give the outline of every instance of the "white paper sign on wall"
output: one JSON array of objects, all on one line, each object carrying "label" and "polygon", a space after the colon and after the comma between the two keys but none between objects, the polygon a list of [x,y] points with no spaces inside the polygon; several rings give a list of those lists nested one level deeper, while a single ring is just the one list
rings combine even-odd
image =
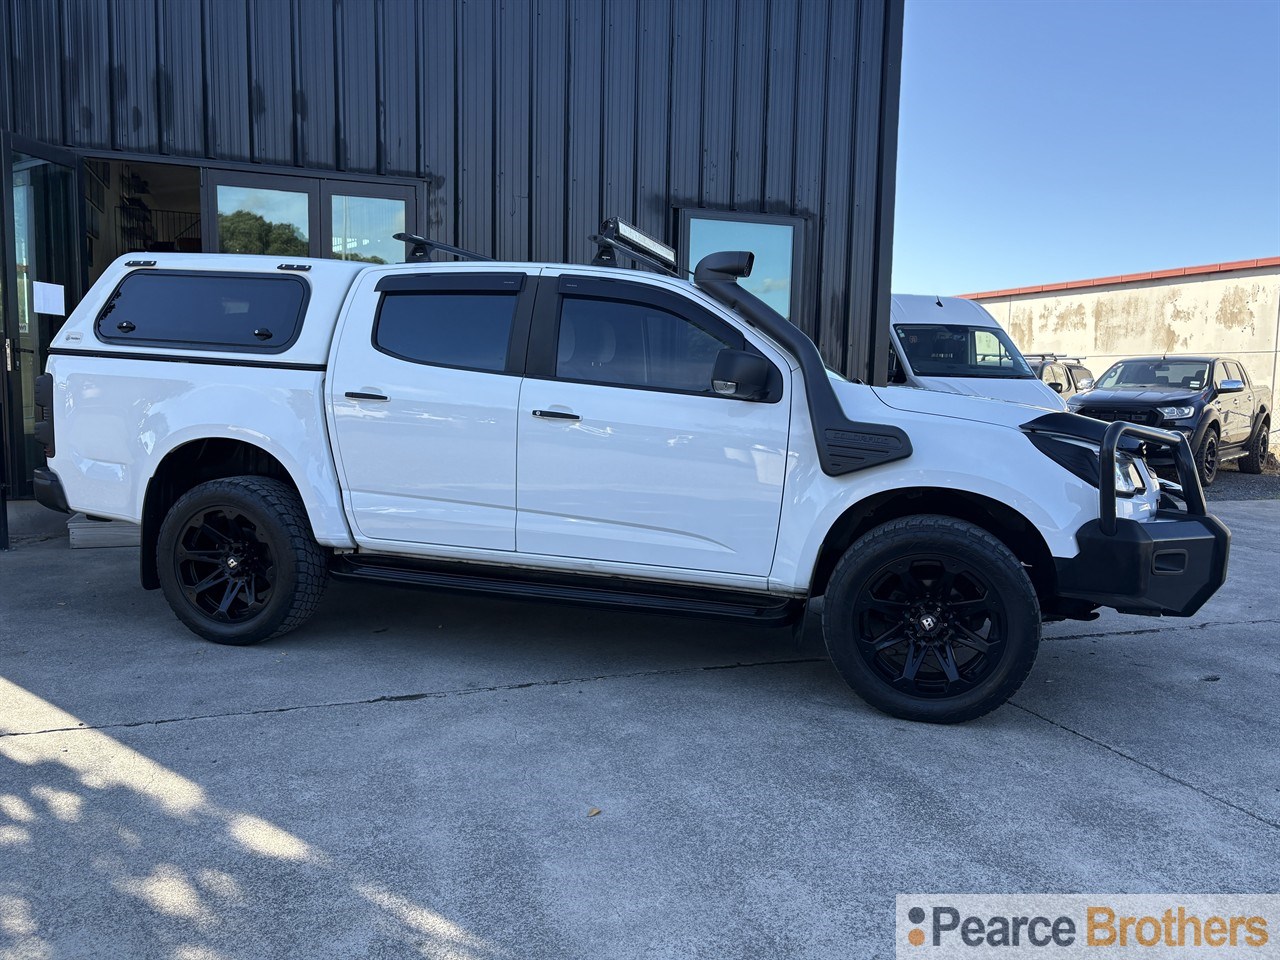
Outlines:
[{"label": "white paper sign on wall", "polygon": [[34,313],[58,316],[65,316],[65,298],[63,285],[33,281]]}]

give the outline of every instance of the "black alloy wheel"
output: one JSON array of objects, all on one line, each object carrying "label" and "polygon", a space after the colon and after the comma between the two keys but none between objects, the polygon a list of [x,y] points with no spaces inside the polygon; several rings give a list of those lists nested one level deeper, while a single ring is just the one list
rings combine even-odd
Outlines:
[{"label": "black alloy wheel", "polygon": [[915,697],[933,698],[954,696],[972,689],[990,675],[1001,656],[1007,628],[993,587],[981,571],[956,558],[925,553],[901,558],[877,570],[867,581],[854,608],[855,630],[860,639],[857,649],[869,667],[890,685]]},{"label": "black alloy wheel", "polygon": [[269,542],[261,535],[252,519],[232,506],[224,504],[208,508],[202,507],[188,519],[180,536],[174,558],[177,578],[187,599],[194,607],[213,620],[230,624],[243,623],[258,615],[270,600],[275,581],[275,563]]},{"label": "black alloy wheel", "polygon": [[848,546],[826,582],[822,610],[824,636],[832,662],[848,685],[871,706],[897,717],[931,723],[959,723],[979,717],[999,707],[1015,693],[1034,664],[1040,637],[1040,606],[1027,569],[1009,547],[989,531],[956,517],[922,514],[891,520],[866,533]]},{"label": "black alloy wheel", "polygon": [[1202,442],[1198,460],[1198,466],[1200,470],[1202,486],[1210,486],[1216,477],[1219,465],[1219,441],[1215,432],[1209,430]]},{"label": "black alloy wheel", "polygon": [[175,615],[197,635],[221,644],[248,645],[279,636],[303,624],[318,605],[327,579],[328,555],[316,542],[304,507],[296,490],[280,479],[257,476],[239,476],[205,482],[184,493],[168,512],[160,528],[156,551],[158,580]]}]

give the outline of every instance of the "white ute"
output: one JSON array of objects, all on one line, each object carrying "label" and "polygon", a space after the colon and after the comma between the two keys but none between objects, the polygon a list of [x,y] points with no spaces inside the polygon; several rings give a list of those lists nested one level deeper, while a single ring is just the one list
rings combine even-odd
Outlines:
[{"label": "white ute", "polygon": [[[816,347],[802,332],[736,283],[751,272],[750,253],[715,253],[698,264],[694,280],[614,266],[429,261],[430,240],[417,243],[414,262],[387,266],[230,255],[151,254],[118,260],[100,278],[56,337],[38,392],[38,434],[49,459],[35,481],[45,505],[141,524],[141,585],[162,590],[181,622],[215,643],[256,644],[303,625],[331,576],[791,624],[814,605],[835,667],[867,702],[898,717],[950,723],[984,715],[1008,699],[1032,669],[1043,619],[1090,618],[1100,605],[1148,615],[1192,615],[1224,581],[1230,534],[1207,512],[1185,440],[1175,433],[963,396],[837,381],[827,375]],[[665,269],[661,248],[607,221],[601,248]],[[1184,484],[1159,484],[1143,462],[1144,444],[1172,447]]]}]

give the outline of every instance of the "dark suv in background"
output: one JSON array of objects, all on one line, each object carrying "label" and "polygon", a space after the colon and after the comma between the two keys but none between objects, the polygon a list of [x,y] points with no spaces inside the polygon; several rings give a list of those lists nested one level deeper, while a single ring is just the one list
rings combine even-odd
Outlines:
[{"label": "dark suv in background", "polygon": [[1023,354],[1035,375],[1058,393],[1065,400],[1092,387],[1094,382],[1092,372],[1083,365],[1081,359],[1049,353],[1047,354]]},{"label": "dark suv in background", "polygon": [[[1198,356],[1137,357],[1119,361],[1097,378],[1093,389],[1069,398],[1069,410],[1108,422],[1119,420],[1176,430],[1188,436],[1204,485],[1212,484],[1222,461],[1239,460],[1239,469],[1246,473],[1260,473],[1267,458],[1272,404],[1270,392],[1253,385],[1240,362],[1230,358]],[[1157,456],[1149,460],[1158,467],[1163,464]]]}]

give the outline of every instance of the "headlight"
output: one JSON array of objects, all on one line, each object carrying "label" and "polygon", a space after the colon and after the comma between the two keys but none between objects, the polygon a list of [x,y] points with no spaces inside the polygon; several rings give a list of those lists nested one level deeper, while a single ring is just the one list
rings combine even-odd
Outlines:
[{"label": "headlight", "polygon": [[1115,462],[1115,488],[1118,496],[1133,496],[1142,486],[1141,476],[1132,457],[1123,453],[1118,453]]},{"label": "headlight", "polygon": [[[1099,449],[1097,445],[1077,438],[1033,432],[1028,432],[1027,437],[1036,448],[1077,477],[1095,487],[1099,486]],[[1146,490],[1146,484],[1133,456],[1123,452],[1117,452],[1115,463],[1115,487],[1117,496],[1131,497],[1137,492]]]},{"label": "headlight", "polygon": [[1188,418],[1194,415],[1194,406],[1165,406],[1157,408],[1158,412],[1164,417],[1168,419],[1175,420]]}]

